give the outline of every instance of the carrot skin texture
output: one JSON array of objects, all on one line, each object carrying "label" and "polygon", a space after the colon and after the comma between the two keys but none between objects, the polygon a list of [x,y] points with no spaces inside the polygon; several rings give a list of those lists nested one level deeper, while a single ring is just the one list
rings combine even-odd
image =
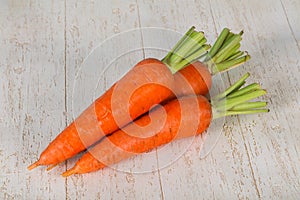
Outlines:
[{"label": "carrot skin texture", "polygon": [[[177,99],[170,102],[164,106],[150,112],[150,115],[145,115],[123,128],[115,132],[96,145],[80,158],[73,168],[64,173],[63,176],[68,176],[72,174],[81,174],[95,171],[119,162],[140,153],[146,152],[164,144],[171,142],[172,140],[186,137],[190,137],[203,132],[209,127],[212,117],[211,105],[205,97],[201,96],[190,96],[186,97],[183,97],[178,100]],[[165,121],[164,122],[159,131],[155,130],[156,125],[155,122]],[[164,121],[161,117],[163,112],[166,112],[166,120]],[[137,129],[136,125],[144,128],[142,129]],[[182,112],[183,108],[185,111],[189,112]],[[150,122],[154,123],[149,126]]]},{"label": "carrot skin texture", "polygon": [[183,69],[174,74],[175,84],[174,88],[175,92],[178,97],[184,96],[192,94],[204,95],[208,93],[212,85],[212,77],[206,65],[198,61],[196,61]]},{"label": "carrot skin texture", "polygon": [[[127,124],[149,110],[153,106],[165,100],[171,99],[177,96],[181,96],[195,93],[198,94],[206,94],[209,90],[211,86],[211,76],[206,66],[200,62],[196,62],[186,67],[173,75],[167,67],[160,60],[149,58],[140,62],[122,78],[108,90],[91,105],[73,122],[54,139],[42,153],[38,161],[28,168],[31,169],[39,165],[46,165],[59,163],[74,156],[99,140],[104,136],[109,134],[117,130],[121,127]],[[130,92],[130,95],[123,95],[124,92]]]}]

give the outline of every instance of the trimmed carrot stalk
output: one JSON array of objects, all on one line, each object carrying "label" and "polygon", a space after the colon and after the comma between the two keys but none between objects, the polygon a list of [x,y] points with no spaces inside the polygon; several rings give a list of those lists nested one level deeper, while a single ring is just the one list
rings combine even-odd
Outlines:
[{"label": "trimmed carrot stalk", "polygon": [[28,170],[31,170],[39,166],[40,165],[38,161],[34,163],[29,166],[28,165]]},{"label": "trimmed carrot stalk", "polygon": [[[213,119],[230,115],[245,114],[250,114],[268,112],[268,109],[260,109],[267,104],[264,102],[248,102],[259,95],[254,95],[252,99],[244,98],[248,94],[243,94],[234,98],[239,109],[237,110],[228,109],[221,113],[219,111],[218,103],[212,105],[204,96],[185,96],[181,98],[173,100],[162,107],[156,109],[136,120],[132,123],[108,136],[92,148],[78,160],[74,167],[66,171],[62,176],[66,177],[75,174],[81,174],[99,170],[141,153],[147,152],[157,147],[165,144],[177,139],[194,136],[203,132],[208,128]],[[237,89],[240,83],[246,75],[226,91],[230,91],[223,98],[214,101],[225,102],[221,100],[244,89]],[[162,124],[158,123],[165,122]]]},{"label": "trimmed carrot stalk", "polygon": [[48,169],[45,170],[49,171],[57,166],[59,163],[55,164],[54,164],[46,168]]}]

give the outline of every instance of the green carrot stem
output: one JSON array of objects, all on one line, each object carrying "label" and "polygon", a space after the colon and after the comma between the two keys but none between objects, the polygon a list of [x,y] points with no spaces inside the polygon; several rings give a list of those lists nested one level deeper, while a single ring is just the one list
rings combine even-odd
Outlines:
[{"label": "green carrot stem", "polygon": [[205,60],[208,60],[210,59],[218,52],[226,38],[229,33],[229,29],[228,28],[224,28],[222,31],[214,44],[207,55],[207,58],[209,58]]},{"label": "green carrot stem", "polygon": [[191,50],[195,46],[199,48],[200,46],[199,42],[204,40],[205,42],[203,43],[202,44],[204,44],[206,41],[205,37],[203,32],[194,32],[189,38],[188,36],[186,40],[176,51],[175,50],[176,54],[182,55],[180,54],[184,55]]},{"label": "green carrot stem", "polygon": [[181,46],[179,46],[181,47],[172,54],[180,55],[175,57],[174,56],[174,60],[171,56],[170,60],[172,63],[176,63],[181,61],[182,58],[185,58],[186,54],[191,51],[194,47],[199,48],[202,46],[197,42],[200,41],[204,38],[204,34],[202,33],[197,33],[193,38],[191,37],[187,39],[186,40]]},{"label": "green carrot stem", "polygon": [[236,34],[230,32],[227,37],[224,43],[224,46],[228,45],[232,39],[234,35],[235,36],[238,36],[236,35],[242,36],[243,32],[244,31],[240,31],[240,33]]},{"label": "green carrot stem", "polygon": [[260,85],[258,83],[254,83],[252,84],[251,84],[235,92],[232,92],[229,96],[228,94],[227,98],[231,98],[235,97],[248,93],[248,92],[256,90],[261,89]]},{"label": "green carrot stem", "polygon": [[227,36],[225,41],[227,41],[231,39],[233,35],[234,37],[235,34],[234,33],[230,32]]},{"label": "green carrot stem", "polygon": [[230,70],[242,64],[251,58],[250,57],[249,55],[241,56],[246,52],[242,52],[239,50],[240,46],[241,37],[243,33],[243,31],[242,31],[238,34],[234,34],[230,32],[227,35],[223,43],[215,54],[213,58],[210,59],[206,58],[205,61],[212,75]]},{"label": "green carrot stem", "polygon": [[189,54],[186,54],[185,57],[187,57],[193,54],[199,50],[199,49],[203,48],[203,44],[204,46],[207,41],[206,38],[204,38],[198,42],[198,45],[196,45],[189,50]]},{"label": "green carrot stem", "polygon": [[[208,51],[206,51],[206,52],[199,56],[198,60],[204,60],[206,57],[208,53]],[[209,49],[212,47],[210,45],[208,45],[206,46],[211,47],[206,49],[206,50],[210,50]],[[206,64],[205,62],[204,64]]]},{"label": "green carrot stem", "polygon": [[205,44],[207,42],[204,36],[204,32],[198,32],[194,30],[196,28],[192,27],[187,32],[172,49],[162,60],[171,71],[173,74],[182,69],[186,66],[200,57],[211,47]]},{"label": "green carrot stem", "polygon": [[[202,48],[199,49],[195,52],[188,56],[187,56],[185,60],[193,62],[192,61],[192,60],[199,59],[199,55],[201,56],[206,52],[207,52],[208,49],[212,47],[211,46],[206,44],[205,43],[202,47]],[[183,61],[184,63],[184,60]]]},{"label": "green carrot stem", "polygon": [[231,41],[231,39],[232,41],[234,36],[237,37],[235,36],[240,36],[240,37],[242,40],[241,36],[243,35],[243,31],[241,31],[237,34],[232,33],[228,34],[228,36],[225,41],[224,44],[224,46],[228,45]]},{"label": "green carrot stem", "polygon": [[229,51],[238,44],[241,40],[241,36],[239,35],[235,35],[227,41],[222,47],[218,53],[212,58],[214,61],[219,60],[223,60],[223,59],[226,55],[225,51],[226,52]]},{"label": "green carrot stem", "polygon": [[[227,60],[227,61],[235,59],[243,55],[245,52],[239,51],[237,51],[237,52],[233,54],[225,60]],[[247,52],[246,53],[247,55]]]},{"label": "green carrot stem", "polygon": [[176,51],[179,47],[180,46],[184,43],[184,39],[185,40],[191,36],[191,34],[195,32],[195,28],[193,25],[184,35],[177,43],[173,48],[171,51],[172,52]]},{"label": "green carrot stem", "polygon": [[232,108],[231,107],[231,111],[238,111],[243,110],[256,109],[264,107],[267,105],[267,102],[248,102],[244,103],[237,105]]},{"label": "green carrot stem", "polygon": [[240,57],[243,55],[243,52],[239,51],[242,32],[238,34],[234,34],[230,32],[228,28],[224,28],[213,46],[207,54],[207,50],[211,47],[206,44],[207,41],[205,37],[203,32],[199,32],[195,31],[195,27],[191,27],[186,33],[172,49],[162,60],[169,68],[173,73],[175,73],[191,63],[201,58],[206,65],[209,69],[212,75],[217,73],[226,71],[235,67],[247,61],[251,57],[249,56]]},{"label": "green carrot stem", "polygon": [[184,35],[175,45],[162,60],[162,62],[163,62],[169,59],[169,58],[172,54],[172,53],[176,51],[189,36],[190,38],[190,36],[194,31],[195,27],[193,25]]},{"label": "green carrot stem", "polygon": [[216,104],[216,107],[221,109],[222,111],[225,107],[226,110],[229,110],[235,106],[239,104],[244,103],[248,101],[263,95],[266,94],[266,90],[257,90],[243,95],[228,99],[225,99],[225,101],[221,101]]},{"label": "green carrot stem", "polygon": [[213,118],[218,118],[230,115],[245,114],[250,114],[263,112],[267,112],[270,110],[264,108],[267,104],[267,102],[248,102],[254,99],[265,94],[266,94],[266,90],[260,89],[260,86],[256,83],[251,84],[241,89],[239,89],[249,75],[249,73],[247,73],[231,86],[222,93],[211,99],[211,103],[213,115]]},{"label": "green carrot stem", "polygon": [[269,112],[269,109],[253,109],[251,110],[245,110],[233,111],[229,111],[231,110],[224,112],[220,113],[216,112],[213,114],[213,119],[215,119],[227,116],[234,115],[250,114],[265,113]]},{"label": "green carrot stem", "polygon": [[207,51],[210,47],[210,45],[203,45],[203,47],[188,57],[182,60],[171,68],[176,71],[178,71],[179,70],[181,66],[185,66],[199,59],[203,56],[202,54]]},{"label": "green carrot stem", "polygon": [[[230,53],[225,53],[227,54],[225,58],[224,57],[223,62],[224,60],[228,60],[229,58],[230,57],[237,52],[238,52],[237,50],[239,49],[241,44],[239,42],[238,45],[236,45],[231,51],[230,49]],[[241,36],[242,36],[243,32],[242,30],[239,34],[237,34],[229,33],[228,36],[225,41],[224,46],[229,45],[227,44],[231,41],[229,40],[232,40],[232,37],[236,35]],[[240,54],[243,55],[243,54],[244,53]]]},{"label": "green carrot stem", "polygon": [[240,58],[227,61],[222,62],[222,63],[212,65],[214,66],[212,67],[211,68],[211,72],[213,75],[217,73],[224,72],[232,69],[244,63],[250,59],[251,58],[250,55],[245,55],[247,56],[240,57]]},{"label": "green carrot stem", "polygon": [[245,81],[250,75],[250,73],[246,73],[246,74],[241,77],[243,78],[241,78],[237,81],[231,86],[228,88],[222,93],[221,93],[215,97],[214,98],[215,100],[219,100],[225,97],[231,93],[233,91],[240,88],[245,82]]},{"label": "green carrot stem", "polygon": [[233,111],[228,111],[226,112],[226,116],[233,115],[248,114],[253,114],[260,113],[269,112],[269,109],[255,109],[251,110],[247,110]]},{"label": "green carrot stem", "polygon": [[239,42],[237,45],[236,45],[231,49],[225,53],[224,52],[224,56],[222,57],[220,57],[214,62],[219,63],[223,61],[225,61],[234,54],[238,51],[241,45]]}]

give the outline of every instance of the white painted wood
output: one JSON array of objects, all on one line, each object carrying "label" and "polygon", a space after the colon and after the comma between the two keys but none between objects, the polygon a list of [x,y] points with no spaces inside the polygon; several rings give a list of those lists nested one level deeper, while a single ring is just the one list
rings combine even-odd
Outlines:
[{"label": "white painted wood", "polygon": [[[240,2],[209,0],[202,1],[182,0],[93,1],[87,2],[71,0],[50,2],[44,1],[3,1],[0,8],[0,112],[0,199],[177,199],[297,199],[300,195],[300,172],[299,141],[300,100],[299,83],[300,44],[299,15],[300,3],[296,0],[292,1],[244,0]],[[26,166],[35,160],[48,143],[76,116],[135,63],[145,57],[161,57],[164,53],[147,47],[162,47],[169,48],[171,42],[176,40],[176,36],[165,39],[163,33],[159,39],[149,30],[127,32],[128,40],[123,40],[118,37],[98,48],[83,62],[94,48],[106,39],[121,32],[140,27],[160,27],[184,33],[192,24],[205,31],[210,43],[225,25],[235,31],[245,30],[241,47],[248,50],[252,57],[250,63],[221,76],[226,86],[247,71],[251,73],[250,81],[258,81],[269,92],[263,99],[268,101],[271,112],[267,114],[227,118],[227,122],[222,128],[222,133],[216,147],[204,160],[199,157],[203,142],[201,137],[186,139],[178,141],[156,151],[141,155],[119,164],[113,167],[129,169],[129,173],[108,168],[101,171],[85,175],[76,175],[64,180],[58,175],[74,164],[78,156],[47,173],[42,167],[28,173]],[[140,49],[120,58],[101,75],[110,60],[128,49],[137,48],[146,47],[144,51]],[[147,168],[148,163],[161,170],[150,173],[131,173]],[[183,156],[169,165],[165,166],[167,156],[176,153]]]},{"label": "white painted wood", "polygon": [[[270,7],[268,2],[260,2],[259,7],[255,7],[257,2],[250,2],[246,4],[238,4],[238,8],[244,10],[243,14],[235,15],[237,17],[242,19],[246,16],[250,16],[247,21],[245,40],[245,46],[249,47],[249,51],[253,53],[253,59],[249,62],[253,67],[251,71],[253,75],[252,79],[260,82],[262,86],[268,89],[268,95],[264,98],[271,103],[269,106],[271,111],[268,115],[248,116],[239,117],[238,122],[241,128],[241,132],[250,162],[250,166],[257,188],[257,192],[261,198],[271,198],[276,196],[280,199],[286,198],[290,199],[299,197],[299,182],[297,177],[299,176],[299,149],[297,144],[299,143],[299,136],[296,131],[299,129],[299,76],[299,68],[297,63],[299,63],[299,50],[289,27],[287,18],[280,2],[273,2],[272,7]],[[215,13],[223,16],[221,9]],[[232,9],[230,13],[235,13],[236,9]],[[236,72],[232,77],[238,77]]]},{"label": "white painted wood", "polygon": [[1,1],[0,12],[0,91],[0,142],[0,199],[60,199],[65,198],[65,180],[54,174],[48,174],[43,167],[31,172],[27,171],[27,166],[38,158],[40,153],[57,133],[61,129],[65,126],[64,105],[64,40],[63,31],[64,27],[63,18],[63,3],[58,3],[48,2],[40,3],[37,1]]}]

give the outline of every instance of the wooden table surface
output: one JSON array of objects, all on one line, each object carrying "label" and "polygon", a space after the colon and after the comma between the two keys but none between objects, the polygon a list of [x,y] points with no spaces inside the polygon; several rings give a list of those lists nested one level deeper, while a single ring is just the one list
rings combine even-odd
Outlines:
[{"label": "wooden table surface", "polygon": [[[0,191],[0,199],[300,199],[300,89],[300,13],[300,0],[244,0],[240,1],[212,0],[130,0],[80,1],[74,0],[52,1],[0,0],[0,7]],[[155,40],[149,31],[140,31],[140,27],[156,27],[183,34],[193,24],[200,30],[204,30],[210,43],[225,26],[236,32],[244,30],[242,48],[251,54],[252,59],[241,67],[221,76],[225,86],[248,71],[252,74],[249,80],[258,82],[269,91],[263,99],[269,102],[270,113],[226,118],[226,123],[220,127],[221,132],[215,148],[204,158],[200,156],[203,143],[201,137],[179,141],[165,148],[164,151],[156,150],[145,155],[140,155],[120,164],[126,172],[109,168],[94,173],[72,176],[66,179],[59,175],[75,163],[76,159],[70,159],[48,173],[43,166],[30,172],[25,168],[36,159],[49,142],[89,104],[115,81],[138,60],[158,54],[141,49],[135,51],[104,73],[100,75],[89,72],[88,65],[83,63],[91,51],[106,39],[127,31],[128,40],[124,39],[114,43],[114,49],[102,47],[103,55],[93,56],[105,65],[90,68],[100,73],[111,60],[109,56],[118,50],[120,45],[130,48],[145,47]],[[164,153],[171,155],[177,149],[186,149],[178,159],[170,163],[164,163]],[[162,44],[167,41],[168,36],[162,34],[160,39]],[[148,168],[151,172],[138,173]],[[97,62],[91,58],[89,62]],[[119,68],[123,64],[126,68]]]}]

